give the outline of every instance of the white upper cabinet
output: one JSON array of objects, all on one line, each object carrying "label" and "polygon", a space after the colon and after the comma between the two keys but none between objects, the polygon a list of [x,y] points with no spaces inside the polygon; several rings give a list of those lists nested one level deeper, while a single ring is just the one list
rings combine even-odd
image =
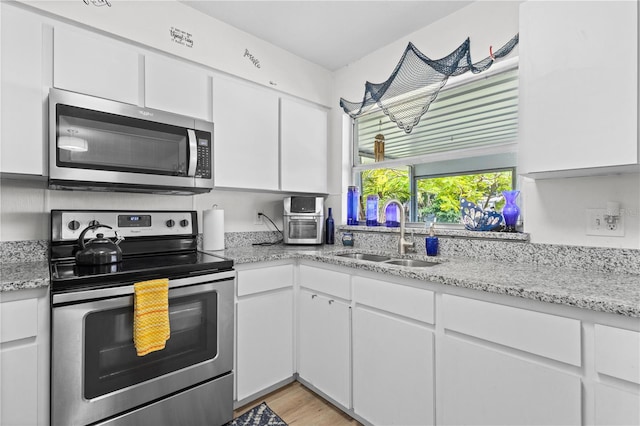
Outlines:
[{"label": "white upper cabinet", "polygon": [[327,193],[327,129],[328,115],[326,110],[311,104],[285,98],[281,100],[281,131],[281,189],[285,191],[319,193]]},{"label": "white upper cabinet", "polygon": [[519,173],[536,177],[581,176],[613,171],[628,172],[639,171],[638,111],[638,3],[633,1],[583,1],[549,2],[527,1],[520,6],[519,80],[520,84],[520,120]]},{"label": "white upper cabinet", "polygon": [[216,76],[213,79],[213,119],[215,128],[214,145],[214,183],[216,187],[242,188],[268,190],[279,190],[278,163],[278,97],[275,92],[233,79]]},{"label": "white upper cabinet", "polygon": [[179,61],[152,54],[145,54],[145,106],[210,121],[211,110],[210,103],[211,96],[210,77],[206,71]]},{"label": "white upper cabinet", "polygon": [[56,25],[54,36],[54,87],[132,104],[139,104],[139,71],[140,55],[136,49],[123,43],[82,30],[60,25]]},{"label": "white upper cabinet", "polygon": [[46,50],[43,45],[44,21],[40,16],[20,9],[3,2],[0,6],[1,10],[1,106],[1,172],[37,175],[46,175],[45,135],[46,129],[42,127],[46,109],[47,79],[51,78],[51,72],[45,73],[47,61],[51,54],[51,49]]}]

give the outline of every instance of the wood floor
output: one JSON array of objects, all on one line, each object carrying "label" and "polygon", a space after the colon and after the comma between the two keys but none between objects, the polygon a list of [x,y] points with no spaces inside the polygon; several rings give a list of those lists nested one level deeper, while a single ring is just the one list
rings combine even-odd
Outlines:
[{"label": "wood floor", "polygon": [[361,424],[350,417],[321,398],[298,382],[297,381],[288,385],[234,411],[234,418],[240,415],[264,401],[268,406],[290,426],[338,426],[345,425],[356,426]]}]

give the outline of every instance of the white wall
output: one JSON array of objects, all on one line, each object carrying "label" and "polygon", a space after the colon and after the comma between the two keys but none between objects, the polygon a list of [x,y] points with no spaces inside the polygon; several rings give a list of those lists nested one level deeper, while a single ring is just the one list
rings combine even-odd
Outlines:
[{"label": "white wall", "polygon": [[[329,102],[329,90],[331,83],[331,73],[323,68],[229,25],[176,1],[157,1],[135,0],[113,2],[111,7],[96,7],[78,0],[46,1],[20,0],[24,4],[83,25],[172,54],[251,81],[327,106]],[[193,47],[189,48],[172,41],[169,30],[173,27],[185,31],[192,35]],[[261,63],[259,69],[245,55],[245,48]]]},{"label": "white wall", "polygon": [[272,231],[276,229],[269,223],[255,225],[253,219],[253,210],[260,210],[270,217],[282,231],[282,204],[283,194],[230,191],[214,191],[210,193],[193,196],[182,196],[104,192],[50,190],[45,188],[45,183],[40,180],[22,180],[2,179],[0,191],[0,241],[45,240],[50,238],[50,209],[90,209],[143,210],[147,209],[170,210],[196,210],[199,214],[200,233],[202,230],[202,210],[210,209],[214,203],[220,208],[225,210],[225,232],[248,231]]},{"label": "white wall", "polygon": [[[640,174],[623,174],[621,175],[541,180],[523,179],[521,188],[525,230],[531,234],[531,241],[537,243],[559,244],[619,248],[640,248]],[[607,201],[621,202],[621,215],[623,216],[625,237],[592,236],[586,235],[586,209],[605,209]]]},{"label": "white wall", "polygon": [[[521,203],[526,232],[530,233],[532,242],[540,243],[640,249],[639,211],[640,177],[636,174],[610,176],[543,180],[524,180],[521,184]],[[339,70],[334,75],[333,105],[337,105],[340,97],[356,102],[363,98],[365,80],[377,83],[386,81],[410,40],[420,51],[432,58],[440,58],[451,52],[469,36],[471,41],[471,54],[474,61],[482,59],[488,55],[488,46],[500,47],[519,31],[519,7],[522,1],[478,1],[463,9],[390,45],[383,47],[362,59]],[[624,237],[602,237],[586,235],[586,208],[604,208],[607,201],[619,201],[625,210],[626,231]],[[342,172],[343,179],[341,191],[345,192],[350,179],[348,158],[350,141],[342,137],[341,119],[346,115],[337,107],[333,111],[332,140],[344,144],[340,148],[343,152],[340,164],[334,161],[332,173]],[[519,55],[515,48],[510,56]]]}]

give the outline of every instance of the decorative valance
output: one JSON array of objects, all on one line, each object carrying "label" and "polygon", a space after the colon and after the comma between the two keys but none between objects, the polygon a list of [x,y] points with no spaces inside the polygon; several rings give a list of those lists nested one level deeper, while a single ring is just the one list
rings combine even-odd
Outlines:
[{"label": "decorative valance", "polygon": [[409,43],[399,62],[390,76],[385,82],[376,84],[366,81],[364,98],[361,102],[351,102],[341,98],[340,105],[347,114],[354,118],[369,110],[373,105],[377,104],[391,120],[407,133],[410,133],[427,111],[450,76],[456,76],[468,72],[479,73],[488,69],[496,60],[509,54],[518,43],[519,35],[517,34],[512,39],[494,53],[490,46],[490,55],[484,59],[474,64],[471,60],[470,49],[470,39],[468,38],[453,52],[442,59],[432,60],[418,50],[413,44]]}]

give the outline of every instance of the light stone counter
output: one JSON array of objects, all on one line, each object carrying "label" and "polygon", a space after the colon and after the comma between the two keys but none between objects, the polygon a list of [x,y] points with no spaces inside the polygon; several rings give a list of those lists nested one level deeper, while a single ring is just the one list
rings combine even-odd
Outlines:
[{"label": "light stone counter", "polygon": [[0,265],[0,292],[39,288],[49,286],[50,280],[49,266],[47,261],[38,261],[34,262],[26,262],[4,263]]},{"label": "light stone counter", "polygon": [[288,259],[302,259],[365,270],[383,274],[506,295],[633,317],[640,317],[640,275],[632,274],[578,270],[553,266],[539,263],[513,263],[491,260],[481,260],[459,257],[446,256],[428,257],[424,255],[406,255],[405,257],[441,262],[437,266],[419,268],[399,266],[335,256],[337,254],[351,251],[387,255],[396,258],[400,257],[392,251],[377,251],[343,247],[342,245],[328,246],[290,246],[274,245],[231,248],[213,253],[232,259],[238,264]]}]

